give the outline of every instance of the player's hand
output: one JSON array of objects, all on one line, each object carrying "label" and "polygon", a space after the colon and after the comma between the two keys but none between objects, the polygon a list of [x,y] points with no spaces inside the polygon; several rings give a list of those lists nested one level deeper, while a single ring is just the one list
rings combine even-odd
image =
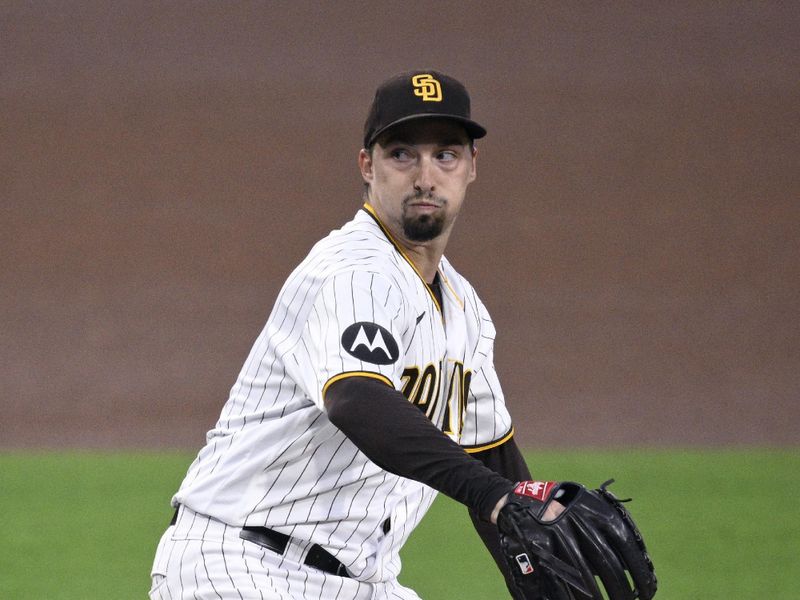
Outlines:
[{"label": "player's hand", "polygon": [[657,580],[641,534],[629,513],[607,488],[610,480],[594,491],[576,483],[522,482],[508,497],[497,518],[501,546],[513,579],[514,597],[529,600],[633,600],[650,600],[656,592]]},{"label": "player's hand", "polygon": [[557,517],[563,513],[566,507],[562,504],[556,500],[552,500],[547,504],[544,512],[541,518],[543,522],[549,522],[554,521]]},{"label": "player's hand", "polygon": [[[555,499],[548,502],[543,513],[540,517],[542,521],[547,522],[553,521],[561,514],[562,514],[566,507]],[[497,503],[491,515],[490,519],[493,524],[497,524],[497,517],[501,509],[509,500],[511,494],[506,494]],[[518,485],[517,489],[526,484],[542,483],[540,482],[522,482]],[[518,493],[515,488],[514,494]],[[546,482],[550,484],[555,482]],[[539,499],[534,496],[535,499]]]}]

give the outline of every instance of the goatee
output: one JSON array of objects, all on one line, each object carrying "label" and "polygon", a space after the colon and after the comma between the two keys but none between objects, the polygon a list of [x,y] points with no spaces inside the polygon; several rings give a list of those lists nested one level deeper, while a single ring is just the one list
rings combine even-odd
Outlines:
[{"label": "goatee", "polygon": [[[413,200],[420,200],[422,196],[415,196],[405,198],[402,216],[402,224],[404,234],[408,240],[418,242],[426,242],[436,238],[442,233],[444,226],[444,217],[443,213],[428,214],[426,213],[412,216],[408,214],[407,207],[409,202]],[[440,198],[433,198],[437,205],[443,206],[447,201]]]}]

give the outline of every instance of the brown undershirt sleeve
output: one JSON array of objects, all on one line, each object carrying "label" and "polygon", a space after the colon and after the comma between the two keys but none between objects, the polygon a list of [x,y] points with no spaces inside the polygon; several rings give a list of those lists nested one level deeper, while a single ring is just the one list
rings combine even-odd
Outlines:
[{"label": "brown undershirt sleeve", "polygon": [[513,483],[471,456],[433,425],[427,417],[398,391],[375,379],[353,376],[335,382],[328,387],[325,397],[328,418],[372,461],[389,472],[424,483],[467,506],[477,519],[487,521],[497,502],[514,487]]},{"label": "brown undershirt sleeve", "polygon": [[[531,480],[531,475],[523,457],[513,438],[500,445],[484,451],[473,453],[472,456],[479,460],[489,468],[515,482]],[[513,594],[513,588],[510,584],[511,579],[500,544],[499,533],[497,527],[482,520],[470,508],[469,513],[474,526],[504,577],[509,590]]]}]

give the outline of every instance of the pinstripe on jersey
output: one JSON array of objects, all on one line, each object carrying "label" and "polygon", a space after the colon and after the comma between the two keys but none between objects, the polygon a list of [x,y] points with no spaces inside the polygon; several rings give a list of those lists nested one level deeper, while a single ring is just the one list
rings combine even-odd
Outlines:
[{"label": "pinstripe on jersey", "polygon": [[149,595],[152,600],[170,600],[182,598],[238,599],[243,600],[294,600],[301,599],[350,600],[421,600],[414,591],[404,587],[395,580],[370,584],[353,579],[334,576],[319,570],[307,568],[301,561],[308,544],[292,543],[283,556],[240,538],[237,529],[183,507],[174,526],[168,528],[159,543],[152,571],[153,585]]},{"label": "pinstripe on jersey", "polygon": [[[355,578],[364,581],[386,581],[397,576],[400,566],[398,551],[431,504],[436,492],[422,484],[390,474],[369,461],[325,416],[323,394],[327,383],[342,377],[365,375],[382,380],[405,393],[436,425],[470,451],[491,445],[511,434],[511,423],[493,364],[494,328],[487,311],[468,282],[443,258],[439,267],[443,300],[442,307],[367,204],[354,219],[316,244],[283,286],[268,321],[253,346],[217,422],[172,501],[233,526],[267,526],[297,538],[322,545],[346,565]],[[398,345],[399,357],[391,362],[382,348],[391,347],[387,334]],[[354,324],[347,339],[350,347],[343,347],[343,333]],[[384,360],[369,362],[383,351]],[[391,526],[387,534],[384,525],[388,518]]]}]

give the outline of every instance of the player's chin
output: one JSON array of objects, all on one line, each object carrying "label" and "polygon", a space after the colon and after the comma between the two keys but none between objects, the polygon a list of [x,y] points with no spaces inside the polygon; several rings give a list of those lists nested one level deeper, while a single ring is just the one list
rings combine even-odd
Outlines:
[{"label": "player's chin", "polygon": [[405,236],[410,240],[418,242],[425,242],[434,239],[440,235],[443,230],[444,220],[443,216],[439,215],[424,214],[404,219],[403,226]]}]

